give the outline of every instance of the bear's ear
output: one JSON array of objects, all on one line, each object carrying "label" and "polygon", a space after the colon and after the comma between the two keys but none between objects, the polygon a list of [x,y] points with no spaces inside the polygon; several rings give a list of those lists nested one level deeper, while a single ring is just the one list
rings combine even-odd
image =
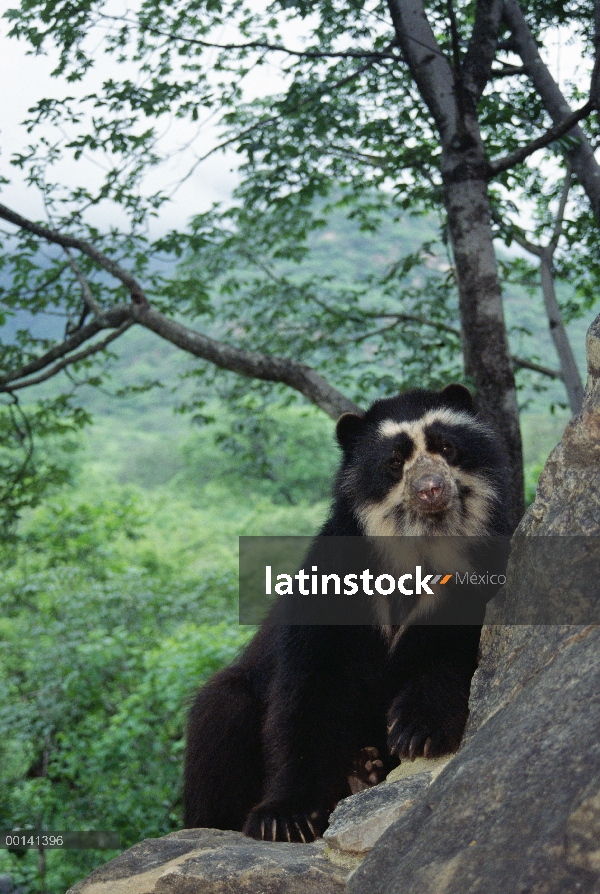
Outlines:
[{"label": "bear's ear", "polygon": [[362,416],[352,413],[344,413],[338,420],[336,427],[336,436],[339,444],[345,451],[349,448],[363,429],[365,422]]},{"label": "bear's ear", "polygon": [[441,394],[454,408],[470,412],[474,412],[474,408],[473,397],[468,388],[460,384],[454,383],[447,386],[442,390]]}]

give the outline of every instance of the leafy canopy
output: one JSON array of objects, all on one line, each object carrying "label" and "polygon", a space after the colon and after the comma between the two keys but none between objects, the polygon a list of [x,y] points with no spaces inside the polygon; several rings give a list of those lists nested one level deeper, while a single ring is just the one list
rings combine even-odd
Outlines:
[{"label": "leafy canopy", "polygon": [[[25,1],[7,12],[11,36],[56,59],[57,90],[34,105],[27,119],[31,142],[11,160],[16,174],[41,193],[52,228],[86,240],[141,283],[155,310],[226,344],[307,364],[358,404],[415,383],[435,385],[460,376],[460,329],[453,262],[448,252],[438,134],[401,54],[386,3],[283,2],[261,8],[241,2],[141,2],[124,11],[104,2]],[[73,427],[84,421],[76,397],[77,383],[103,384],[110,369],[109,345],[130,323],[117,326],[89,352],[77,350],[77,339],[128,301],[128,286],[88,254],[72,256],[35,233],[8,229],[2,239],[0,385],[11,404],[5,413],[12,479],[24,463],[31,478],[51,484],[60,472],[45,468],[13,420],[17,390],[62,372],[62,395],[45,404],[46,413]],[[521,164],[498,173],[491,183],[498,239],[510,245],[519,233],[541,243],[550,239],[563,178],[569,138],[565,136]],[[507,29],[502,30],[495,64],[476,110],[490,161],[527,143],[551,123],[540,97],[522,71]],[[161,212],[173,191],[158,184],[161,167],[174,151],[160,137],[166,126],[185,127],[188,170],[179,178],[187,190],[201,161],[220,151],[237,152],[240,182],[231,203],[199,214],[173,232],[160,231]],[[600,275],[597,227],[579,185],[572,186],[554,267],[555,276],[571,286],[561,297],[566,318],[575,318],[592,307]],[[575,108],[586,96],[593,58],[593,3],[561,4],[541,1],[527,6],[528,22],[540,45],[558,36],[577,49],[582,64],[565,93]],[[315,241],[340,214],[388,246],[368,269],[332,273],[327,254],[315,265]],[[187,406],[197,412],[215,391],[250,412],[283,395],[281,384],[234,377],[200,363],[198,390]],[[448,3],[434,2],[426,10],[441,52],[457,64],[464,58],[477,6],[472,2],[454,3],[458,41],[452,41]],[[537,278],[537,265],[509,258],[501,263],[508,285],[531,288]],[[406,214],[425,215],[419,242],[403,253],[399,248]],[[69,338],[74,346],[56,366],[37,374],[36,358]],[[45,435],[40,404],[26,409],[32,434]],[[593,144],[597,113],[580,123]],[[7,509],[9,520],[27,498],[25,492]]]}]

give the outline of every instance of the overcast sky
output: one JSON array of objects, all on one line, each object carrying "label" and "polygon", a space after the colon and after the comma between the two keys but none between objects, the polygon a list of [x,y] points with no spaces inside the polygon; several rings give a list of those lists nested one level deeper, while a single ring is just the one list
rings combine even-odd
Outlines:
[{"label": "overcast sky", "polygon": [[[11,184],[3,188],[0,199],[3,203],[27,216],[42,220],[45,215],[38,191],[24,184],[22,173],[8,163],[13,153],[22,151],[32,139],[22,124],[30,107],[43,96],[60,97],[73,94],[77,87],[50,77],[53,66],[50,57],[27,55],[24,42],[6,38],[6,23],[2,21],[0,43],[0,81],[3,85],[0,121],[0,173],[12,180]],[[161,213],[160,230],[179,227],[194,214],[208,209],[213,203],[228,200],[237,181],[235,170],[239,157],[232,151],[214,155],[205,161],[176,193],[173,202],[164,207]],[[165,121],[158,124],[158,131],[164,134],[161,143],[162,151],[171,158],[151,179],[152,186],[167,187],[181,178],[194,162],[194,154],[190,151],[181,155],[177,150],[193,136],[196,129],[188,122],[173,121],[169,124]],[[213,146],[217,136],[214,127],[207,126],[195,148],[202,152]],[[67,164],[61,172],[67,181],[75,182],[72,171]],[[89,167],[89,177],[95,177],[94,169]],[[105,78],[107,73],[105,68],[101,73]]]},{"label": "overcast sky", "polygon": [[[27,109],[43,96],[61,97],[61,90],[72,94],[77,87],[49,78],[53,65],[49,57],[26,55],[26,44],[6,38],[7,24],[3,19],[0,26],[0,82],[4,85],[0,123],[0,173],[11,178],[12,184],[2,189],[0,200],[27,216],[40,219],[45,217],[39,193],[24,183],[22,173],[9,165],[9,156],[25,147],[31,139],[21,123],[27,116]],[[159,221],[153,226],[156,232],[182,227],[193,214],[206,210],[215,202],[227,201],[237,181],[235,170],[239,156],[230,151],[225,154],[219,153],[204,161],[176,193],[172,202],[161,210]],[[196,128],[192,123],[173,120],[170,124],[160,121],[158,126],[163,135],[160,147],[170,160],[150,176],[149,185],[154,188],[166,187],[177,182],[189,169],[195,158],[192,149],[180,155],[177,150],[194,136]],[[581,54],[576,46],[569,46],[564,34],[550,39],[545,49],[545,55],[554,76],[562,83],[576,76],[583,87],[587,87],[587,73],[575,73]],[[283,83],[275,64],[260,69],[249,83],[249,95],[268,94],[280,88]],[[215,144],[217,136],[215,128],[207,125],[195,143],[195,153],[202,154]],[[91,164],[86,168],[79,164],[76,176],[79,182],[93,183],[99,172]],[[74,184],[73,165],[68,162],[59,171],[61,180]],[[102,78],[107,76],[107,66],[103,61],[93,79],[99,88]],[[96,222],[102,227],[115,222],[107,208]],[[285,36],[289,44],[300,46],[297,30]],[[111,57],[104,57],[109,65]]]}]

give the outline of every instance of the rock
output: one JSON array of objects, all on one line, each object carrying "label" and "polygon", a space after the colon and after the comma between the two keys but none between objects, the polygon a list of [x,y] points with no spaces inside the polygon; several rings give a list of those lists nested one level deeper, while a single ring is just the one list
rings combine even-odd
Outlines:
[{"label": "rock", "polygon": [[323,837],[328,845],[324,855],[334,863],[354,869],[383,833],[411,804],[414,798],[430,785],[452,758],[450,756],[433,759],[417,758],[412,761],[405,761],[389,773],[383,785],[367,788],[352,796],[342,800],[331,815],[328,828]]},{"label": "rock", "polygon": [[573,534],[598,535],[600,528],[600,315],[589,328],[587,336],[588,377],[582,412],[568,423],[561,441],[551,454],[540,476],[535,501],[518,528],[521,534]]},{"label": "rock", "polygon": [[[550,594],[534,588],[522,554],[511,555],[504,592],[490,604],[482,637],[481,660],[472,685],[469,721],[461,749],[450,764],[383,835],[348,881],[350,894],[558,894],[599,894],[600,886],[600,627],[593,624],[543,626],[551,602],[568,594],[574,619],[578,618],[580,588],[591,585],[594,595],[599,591],[597,579],[584,583],[579,540],[570,552],[563,550],[553,568],[556,578]],[[552,453],[541,476],[536,499],[517,531],[519,536],[582,535],[598,537],[600,530],[600,316],[588,332],[588,380],[582,413],[568,424],[560,445]],[[514,619],[517,607],[522,618],[523,608],[532,626],[502,626]]]},{"label": "rock", "polygon": [[344,851],[326,846],[323,852],[324,857],[336,865],[346,869],[348,873],[357,868],[365,855],[349,851]]},{"label": "rock", "polygon": [[323,855],[332,862],[349,870],[355,869],[382,834],[401,814],[424,789],[428,787],[450,761],[451,755],[433,759],[417,758],[412,761],[405,761],[391,771],[381,785],[364,789],[357,794],[342,800],[330,817],[330,824],[324,835],[327,846]]},{"label": "rock", "polygon": [[432,782],[452,759],[453,755],[446,755],[438,758],[432,758],[416,757],[412,761],[406,760],[401,763],[387,775],[385,782],[387,784],[399,781],[424,772],[429,773]]},{"label": "rock", "polygon": [[207,829],[178,831],[162,838],[144,840],[94,872],[88,878],[72,887],[67,894],[342,894],[348,872],[347,868],[336,866],[322,856],[325,846],[323,841],[307,845],[256,841],[239,833]]},{"label": "rock", "polygon": [[13,882],[11,874],[6,873],[0,873],[0,894],[19,894],[20,890],[16,888]]},{"label": "rock", "polygon": [[342,800],[330,817],[330,824],[323,836],[329,848],[363,855],[370,850],[381,835],[431,782],[432,776],[431,772],[424,771],[393,783],[379,785]]},{"label": "rock", "polygon": [[355,894],[386,894],[398,891],[423,894],[475,894],[505,894],[509,892],[598,892],[600,876],[589,868],[598,860],[599,839],[584,833],[588,814],[600,823],[600,744],[598,715],[590,706],[597,705],[600,688],[600,629],[593,628],[585,635],[576,635],[564,641],[531,684],[524,686],[491,715],[458,754],[447,769],[385,834],[351,877],[348,887]]}]

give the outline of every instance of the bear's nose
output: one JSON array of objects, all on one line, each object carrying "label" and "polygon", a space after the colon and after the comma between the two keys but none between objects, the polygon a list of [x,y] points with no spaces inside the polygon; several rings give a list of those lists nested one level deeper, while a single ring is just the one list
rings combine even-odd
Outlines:
[{"label": "bear's nose", "polygon": [[434,504],[441,499],[444,489],[444,482],[440,476],[430,474],[421,477],[413,483],[418,499],[427,504]]}]

